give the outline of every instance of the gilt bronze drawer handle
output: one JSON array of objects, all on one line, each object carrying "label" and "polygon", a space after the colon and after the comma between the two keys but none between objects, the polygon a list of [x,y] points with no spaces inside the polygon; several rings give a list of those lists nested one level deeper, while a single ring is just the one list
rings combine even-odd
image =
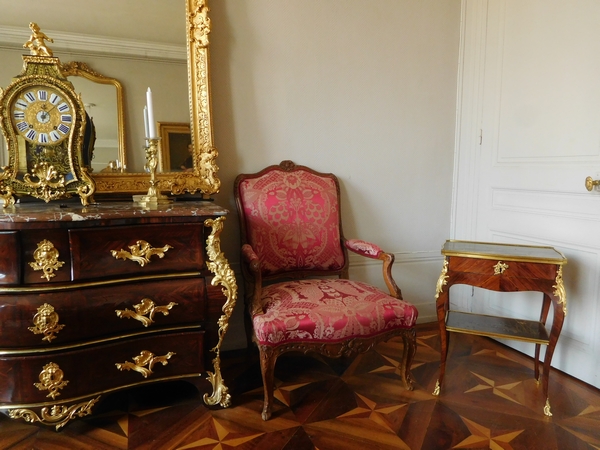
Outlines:
[{"label": "gilt bronze drawer handle", "polygon": [[117,259],[131,260],[139,263],[142,267],[151,262],[150,257],[156,254],[159,258],[163,258],[166,252],[173,247],[167,244],[161,248],[154,248],[147,242],[142,240],[138,240],[135,245],[132,245],[128,247],[130,251],[122,250],[111,250],[111,255]]},{"label": "gilt bronze drawer handle", "polygon": [[44,366],[42,371],[39,375],[40,383],[34,383],[34,385],[38,390],[42,391],[49,390],[49,394],[46,396],[54,399],[61,394],[57,391],[63,388],[70,382],[66,380],[63,381],[64,373],[56,363],[51,362]]},{"label": "gilt bronze drawer handle", "polygon": [[134,363],[129,362],[119,363],[115,364],[117,368],[122,371],[125,370],[133,370],[139,372],[145,378],[152,374],[152,368],[157,363],[162,363],[164,366],[168,364],[168,360],[176,353],[170,352],[163,356],[156,356],[152,353],[144,349],[140,354],[140,355],[132,358]]},{"label": "gilt bronze drawer handle", "polygon": [[178,304],[174,302],[170,302],[169,304],[162,306],[156,306],[154,302],[147,298],[143,298],[140,303],[133,306],[135,311],[132,311],[126,308],[125,310],[115,310],[116,314],[119,318],[132,318],[141,322],[146,328],[153,323],[154,314],[160,312],[165,316],[169,315],[169,311]]},{"label": "gilt bronze drawer handle", "polygon": [[38,244],[37,248],[32,255],[35,261],[28,264],[36,271],[41,270],[43,271],[41,278],[46,278],[48,281],[55,276],[54,271],[57,270],[64,265],[64,262],[58,260],[59,255],[58,251],[51,242],[47,240],[44,240]]},{"label": "gilt bronze drawer handle", "polygon": [[33,320],[34,326],[27,328],[35,334],[44,334],[43,341],[51,342],[56,337],[53,333],[58,333],[66,325],[59,324],[59,315],[55,312],[54,307],[46,303],[45,303],[37,309],[37,313],[34,315]]},{"label": "gilt bronze drawer handle", "polygon": [[498,261],[498,262],[494,267],[494,275],[498,275],[503,274],[505,270],[509,268],[508,264],[503,263],[502,261]]}]

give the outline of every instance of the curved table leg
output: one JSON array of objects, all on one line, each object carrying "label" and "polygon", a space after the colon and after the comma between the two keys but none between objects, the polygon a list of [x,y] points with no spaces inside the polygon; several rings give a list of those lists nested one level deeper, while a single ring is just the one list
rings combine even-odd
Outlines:
[{"label": "curved table leg", "polygon": [[549,296],[552,300],[554,313],[553,322],[548,345],[544,359],[543,370],[543,392],[546,397],[546,404],[544,408],[544,414],[548,416],[552,415],[550,408],[548,391],[549,379],[549,375],[552,357],[567,313],[566,291],[563,283],[562,272],[562,265],[561,265],[556,276],[555,283],[552,287],[554,290],[551,295],[545,292],[545,296]]},{"label": "curved table leg", "polygon": [[[440,342],[441,346],[440,351],[441,356],[440,365],[440,371],[438,380],[436,381],[436,385],[432,394],[436,396],[440,395],[441,386],[445,374],[445,370],[448,350],[449,334],[446,329],[446,316],[449,306],[449,292],[450,286],[447,286],[448,277],[448,260],[444,260],[444,264],[439,278],[437,283],[436,292],[436,306],[438,322],[440,330]],[[444,290],[444,286],[448,287]]]},{"label": "curved table leg", "polygon": [[[543,302],[540,317],[540,322],[545,326],[547,318],[551,302],[551,298],[548,294],[544,293],[543,298]],[[537,383],[539,384],[540,380],[539,364],[540,360],[540,350],[541,344],[535,344],[534,367],[534,375]]]}]

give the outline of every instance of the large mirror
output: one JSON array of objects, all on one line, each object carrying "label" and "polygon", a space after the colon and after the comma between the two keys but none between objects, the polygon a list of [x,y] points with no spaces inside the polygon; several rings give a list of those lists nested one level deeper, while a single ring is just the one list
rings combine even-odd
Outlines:
[{"label": "large mirror", "polygon": [[[139,194],[148,191],[148,174],[143,171],[144,160],[143,139],[144,130],[141,105],[147,87],[152,86],[156,98],[162,97],[169,108],[177,102],[178,111],[175,115],[165,112],[157,121],[189,125],[191,137],[192,170],[171,170],[168,164],[156,175],[163,193],[200,193],[206,196],[218,192],[220,185],[213,138],[210,98],[208,52],[210,25],[206,0],[181,0],[174,2],[151,0],[124,2],[117,0],[82,2],[75,0],[54,0],[51,4],[25,3],[16,9],[12,0],[0,0],[3,13],[0,19],[0,51],[3,61],[14,60],[20,65],[20,54],[26,53],[20,48],[29,35],[27,27],[29,21],[36,21],[55,42],[49,45],[65,66],[71,64],[71,81],[105,84],[126,98],[122,118],[117,112],[114,120],[125,128],[125,133],[113,136],[97,135],[99,143],[108,153],[96,153],[94,172],[98,195],[111,194]],[[173,53],[174,47],[181,48],[181,71],[172,64],[160,64],[160,58],[150,58],[149,54]],[[123,56],[102,55],[104,34],[119,44]],[[65,39],[75,43],[79,35],[84,45],[88,45],[91,54],[99,55],[93,62],[86,66],[87,50],[81,50],[81,58],[75,45],[60,45]],[[83,96],[90,117],[100,116],[99,103]],[[0,85],[5,87],[19,71],[17,65],[8,76],[0,69]],[[113,164],[110,170],[105,170],[111,161],[121,161],[120,165]],[[158,72],[151,59],[159,60]],[[125,65],[127,74],[119,73]],[[124,87],[116,87],[121,80]],[[1,53],[9,50],[13,53]]]}]

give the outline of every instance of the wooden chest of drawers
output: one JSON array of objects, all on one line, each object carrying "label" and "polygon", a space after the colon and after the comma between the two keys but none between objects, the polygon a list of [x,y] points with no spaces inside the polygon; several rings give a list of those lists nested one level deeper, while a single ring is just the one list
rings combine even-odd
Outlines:
[{"label": "wooden chest of drawers", "polygon": [[[207,356],[205,341],[210,306],[207,294],[207,279],[215,279],[229,295],[221,322],[227,322],[237,293],[234,276],[219,248],[219,237],[226,210],[209,202],[177,202],[151,211],[128,203],[109,203],[83,207],[76,204],[23,204],[0,212],[0,410],[11,417],[61,427],[71,419],[90,414],[93,406],[104,394],[142,384],[175,379],[197,380],[204,373]],[[220,377],[218,355],[221,339],[216,347],[215,373],[209,373],[214,395],[205,398],[206,403],[228,405],[229,395]]]}]

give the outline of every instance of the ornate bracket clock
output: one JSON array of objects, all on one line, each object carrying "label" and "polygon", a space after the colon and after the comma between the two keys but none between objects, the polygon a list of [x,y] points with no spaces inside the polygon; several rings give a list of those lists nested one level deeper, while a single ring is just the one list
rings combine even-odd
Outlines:
[{"label": "ornate bracket clock", "polygon": [[95,190],[95,184],[84,161],[84,143],[86,123],[86,113],[81,97],[75,92],[74,87],[60,71],[60,62],[45,45],[44,40],[52,40],[41,32],[36,24],[31,23],[32,36],[25,46],[30,48],[32,54],[23,56],[24,65],[22,73],[16,77],[5,90],[0,89],[0,124],[8,145],[8,165],[2,168],[0,174],[0,198],[4,198],[4,208],[15,203],[15,195],[26,195],[49,201],[78,195],[83,205],[88,205]]}]

